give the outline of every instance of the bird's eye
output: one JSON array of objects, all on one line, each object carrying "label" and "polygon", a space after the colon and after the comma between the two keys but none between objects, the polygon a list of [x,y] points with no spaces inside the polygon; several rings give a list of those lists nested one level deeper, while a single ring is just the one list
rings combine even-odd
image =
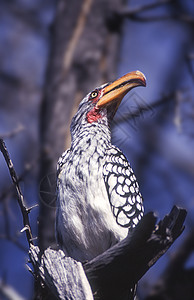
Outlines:
[{"label": "bird's eye", "polygon": [[98,96],[98,92],[97,91],[93,91],[90,95],[91,100],[92,99],[97,97]]}]

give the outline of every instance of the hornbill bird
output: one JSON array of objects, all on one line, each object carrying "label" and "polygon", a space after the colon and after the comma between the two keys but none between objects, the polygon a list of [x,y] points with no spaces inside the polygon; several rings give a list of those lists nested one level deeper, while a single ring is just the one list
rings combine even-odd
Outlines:
[{"label": "hornbill bird", "polygon": [[111,144],[111,139],[110,124],[123,97],[133,88],[139,86],[146,86],[146,81],[145,76],[139,71],[134,71],[127,74],[113,82],[101,86],[96,88],[83,99],[80,104],[77,112],[73,118],[70,127],[72,140],[70,149],[64,152],[58,161],[57,192],[56,235],[58,243],[62,248],[66,255],[82,262],[90,260],[103,252],[127,236],[129,231],[135,227],[143,215],[143,207],[142,198],[136,178],[130,165],[124,154],[116,147]]}]

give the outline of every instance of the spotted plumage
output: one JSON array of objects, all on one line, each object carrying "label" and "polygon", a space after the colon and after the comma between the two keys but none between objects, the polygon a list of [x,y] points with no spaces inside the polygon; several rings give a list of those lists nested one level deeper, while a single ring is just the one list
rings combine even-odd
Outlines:
[{"label": "spotted plumage", "polygon": [[137,181],[129,163],[123,153],[117,148],[111,144],[111,140],[110,123],[113,118],[115,113],[122,98],[130,89],[136,86],[145,86],[145,78],[141,72],[137,71],[128,74],[109,84],[102,85],[86,96],[81,102],[79,106],[78,111],[73,118],[71,124],[71,135],[72,139],[70,149],[64,152],[58,162],[57,183],[56,237],[59,244],[67,255],[72,257],[77,260],[82,261],[90,260],[126,237],[129,231],[137,225],[143,214],[143,208],[142,199]]},{"label": "spotted plumage", "polygon": [[107,190],[108,196],[112,210],[117,222],[120,226],[125,227],[131,229],[136,226],[139,221],[143,215],[143,210],[144,212],[142,197],[139,191],[139,186],[137,182],[136,178],[130,165],[123,153],[116,147],[112,146],[111,148],[107,150],[107,156],[106,161],[104,165],[104,179]]}]

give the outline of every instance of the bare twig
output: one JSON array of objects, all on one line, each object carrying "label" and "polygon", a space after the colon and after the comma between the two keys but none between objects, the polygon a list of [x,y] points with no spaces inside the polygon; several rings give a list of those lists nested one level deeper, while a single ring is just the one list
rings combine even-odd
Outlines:
[{"label": "bare twig", "polygon": [[9,171],[11,177],[15,187],[17,195],[18,203],[20,207],[22,214],[23,218],[23,222],[24,226],[23,231],[26,231],[26,235],[29,245],[33,245],[32,235],[31,230],[28,213],[29,213],[28,209],[25,204],[24,201],[23,194],[22,194],[20,186],[18,182],[18,178],[14,168],[10,157],[4,142],[1,138],[0,141],[0,150],[2,153],[7,164]]},{"label": "bare twig", "polygon": [[141,13],[158,7],[163,5],[170,4],[174,2],[174,0],[159,0],[159,1],[152,3],[151,3],[144,5],[139,5],[135,7],[128,7],[122,6],[119,10],[112,12],[114,18],[118,18],[121,20],[124,18],[130,18],[131,20],[135,20],[140,22],[144,22],[157,21],[174,19],[188,23],[194,23],[194,17],[187,14],[177,14],[167,15],[153,16],[149,16],[143,17],[145,16],[140,16]]},{"label": "bare twig", "polygon": [[25,129],[23,125],[19,125],[19,126],[12,130],[12,131],[5,133],[0,133],[0,138],[3,139],[11,138],[13,137]]},{"label": "bare twig", "polygon": [[192,16],[186,15],[177,14],[171,15],[152,16],[145,17],[139,16],[135,14],[133,15],[131,15],[130,18],[136,21],[141,22],[149,22],[153,21],[153,22],[169,20],[176,20],[181,21],[187,23],[193,24],[194,22],[194,18]]},{"label": "bare twig", "polygon": [[166,95],[163,95],[161,98],[151,102],[149,104],[145,102],[137,103],[136,102],[137,106],[133,111],[131,110],[128,111],[124,114],[120,115],[114,119],[113,124],[113,125],[120,124],[123,122],[125,122],[137,117],[141,116],[142,113],[148,111],[152,110],[157,107],[164,104],[168,103],[167,101],[174,98],[176,93],[176,91],[174,92],[172,92]]},{"label": "bare twig", "polygon": [[107,18],[107,24],[110,30],[119,31],[122,23],[125,18],[129,18],[129,19],[142,22],[151,21],[156,21],[162,17],[159,17],[155,19],[155,17],[152,18],[148,17],[142,17],[138,15],[142,13],[145,11],[147,11],[158,7],[164,5],[172,3],[175,0],[158,0],[157,2],[151,3],[144,5],[138,5],[134,7],[120,6],[122,7],[115,9],[117,10],[112,9]]},{"label": "bare twig", "polygon": [[159,6],[168,4],[173,2],[173,0],[159,0],[159,1],[152,3],[151,3],[144,5],[140,5],[133,8],[129,7],[124,7],[119,10],[119,12],[118,12],[121,17],[128,17],[128,18],[132,17],[136,14],[138,14],[147,10],[153,9]]}]

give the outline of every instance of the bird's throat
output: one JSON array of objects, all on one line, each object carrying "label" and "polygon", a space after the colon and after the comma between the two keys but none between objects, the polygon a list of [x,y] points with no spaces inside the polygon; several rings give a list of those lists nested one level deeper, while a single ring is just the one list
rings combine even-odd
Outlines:
[{"label": "bird's throat", "polygon": [[90,123],[96,122],[100,119],[102,119],[102,116],[99,109],[95,107],[93,109],[88,112],[86,117],[89,124]]}]

